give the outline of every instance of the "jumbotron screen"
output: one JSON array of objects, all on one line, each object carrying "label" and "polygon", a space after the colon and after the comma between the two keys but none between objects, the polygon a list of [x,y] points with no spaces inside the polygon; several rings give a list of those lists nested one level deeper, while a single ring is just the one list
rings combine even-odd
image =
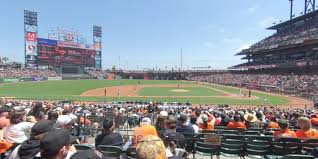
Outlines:
[{"label": "jumbotron screen", "polygon": [[95,65],[95,51],[90,46],[86,46],[82,44],[74,43],[70,42],[58,41],[47,39],[38,39],[37,52],[37,57],[38,65],[54,65],[56,66],[64,64],[75,65],[83,66],[88,67],[94,67]]}]

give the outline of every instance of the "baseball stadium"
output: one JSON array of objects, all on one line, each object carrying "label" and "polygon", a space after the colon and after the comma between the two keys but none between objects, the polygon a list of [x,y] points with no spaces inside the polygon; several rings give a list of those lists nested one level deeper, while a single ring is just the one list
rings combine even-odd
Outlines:
[{"label": "baseball stadium", "polygon": [[[240,57],[240,63],[223,69],[216,69],[212,66],[195,66],[185,69],[186,65],[183,60],[183,47],[180,53],[180,65],[168,69],[167,65],[159,68],[154,64],[146,68],[129,69],[127,59],[125,66],[121,65],[121,55],[112,67],[106,67],[109,56],[106,48],[112,40],[121,43],[117,38],[111,39],[107,36],[111,26],[91,25],[91,31],[88,38],[86,29],[82,32],[72,28],[58,27],[53,29],[45,28],[48,24],[46,11],[23,10],[24,29],[20,39],[25,45],[11,47],[23,47],[24,53],[18,55],[23,58],[23,62],[0,54],[0,159],[91,159],[115,158],[122,159],[187,159],[226,158],[303,159],[318,159],[318,12],[315,0],[304,0],[305,8],[298,17],[294,13],[294,0],[286,0],[286,6],[290,5],[290,13],[289,20],[276,22],[264,29],[274,33],[232,53],[235,58]],[[217,30],[213,24],[200,29],[210,32]],[[256,6],[248,9],[246,14],[257,14],[256,9],[262,7]],[[225,39],[223,43],[240,43],[239,39]],[[205,41],[204,46],[213,50],[214,44]],[[119,24],[129,26],[115,18]],[[227,34],[222,28],[218,33]],[[136,18],[146,18],[144,14]],[[139,36],[136,41],[146,37]],[[93,17],[102,18],[102,14]],[[149,56],[141,58],[147,61]],[[115,13],[106,16],[112,16],[116,17]],[[272,14],[269,9],[266,14]],[[165,57],[168,62],[170,57]],[[131,46],[131,50],[137,49]]]}]

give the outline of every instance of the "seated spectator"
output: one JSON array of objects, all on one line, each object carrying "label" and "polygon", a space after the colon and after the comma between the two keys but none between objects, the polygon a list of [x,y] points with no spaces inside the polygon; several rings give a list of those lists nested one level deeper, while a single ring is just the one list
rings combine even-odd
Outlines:
[{"label": "seated spectator", "polygon": [[175,143],[178,145],[178,148],[184,148],[185,146],[186,139],[185,139],[184,135],[180,134],[181,133],[176,132],[177,125],[177,121],[175,115],[169,115],[166,123],[166,129],[164,133],[165,134],[161,134],[161,138],[165,138],[167,136],[172,135],[176,136],[176,140],[179,142]]},{"label": "seated spectator", "polygon": [[221,119],[220,126],[227,126],[227,125],[231,120],[231,118],[227,115],[223,113],[221,116]]},{"label": "seated spectator", "polygon": [[163,133],[165,129],[165,124],[166,116],[160,115],[159,115],[156,122],[155,126],[158,134]]},{"label": "seated spectator", "polygon": [[10,117],[10,125],[4,128],[4,138],[9,142],[15,144],[19,144],[23,142],[28,139],[28,134],[30,134],[31,129],[34,124],[34,123],[29,122],[25,122],[26,118],[25,115],[27,114],[23,111],[15,111],[17,112],[13,112]]},{"label": "seated spectator", "polygon": [[214,128],[212,121],[209,121],[208,117],[209,119],[208,115],[204,114],[201,115],[201,119],[202,123],[201,121],[198,126],[199,126],[200,129],[205,130],[213,130]]},{"label": "seated spectator", "polygon": [[106,159],[106,157],[104,157],[102,153],[96,150],[90,149],[88,150],[83,150],[78,152],[73,155],[72,155],[70,159]]},{"label": "seated spectator", "polygon": [[60,128],[61,128],[65,129],[70,130],[75,122],[74,118],[73,120],[72,117],[69,115],[59,115],[56,121],[55,126],[55,127]]},{"label": "seated spectator", "polygon": [[177,148],[179,147],[178,144],[179,142],[175,135],[177,134],[170,133],[169,135],[168,133],[168,135],[164,137],[163,142],[164,140],[164,144],[166,148],[166,154],[169,159],[171,158],[176,159],[181,159],[186,156],[186,151],[183,149]]},{"label": "seated spectator", "polygon": [[298,119],[298,124],[300,128],[300,130],[297,130],[296,133],[297,137],[303,139],[314,138],[318,138],[318,131],[316,129],[312,129],[312,125],[311,124],[310,119],[309,119],[305,117],[301,117],[299,118]]},{"label": "seated spectator", "polygon": [[191,122],[194,132],[194,133],[198,133],[199,132],[199,128],[197,124],[197,119],[195,115],[191,115],[190,120],[190,124]]},{"label": "seated spectator", "polygon": [[278,131],[274,131],[273,136],[278,137],[297,137],[295,132],[290,130],[289,131],[289,126],[288,122],[284,119],[280,119],[279,121],[278,119],[278,124],[280,128],[280,130]]},{"label": "seated spectator", "polygon": [[113,118],[105,118],[103,122],[103,129],[102,134],[98,135],[95,139],[95,147],[99,146],[100,145],[121,146],[119,147],[123,146],[124,143],[122,135],[119,133],[113,133],[113,131],[115,127],[115,123]]},{"label": "seated spectator", "polygon": [[229,122],[227,126],[228,129],[246,129],[246,127],[243,122],[240,121],[240,116],[238,115],[234,115],[233,119],[235,120],[230,122]]},{"label": "seated spectator", "polygon": [[37,102],[29,113],[28,115],[30,116],[30,115],[35,117],[36,121],[43,120],[45,117],[45,111],[41,102]]},{"label": "seated spectator", "polygon": [[53,122],[48,120],[42,120],[38,122],[32,127],[31,132],[30,139],[29,139],[25,141],[20,145],[15,148],[10,155],[8,159],[24,159],[36,157],[40,158],[40,140],[43,138],[44,134],[52,130],[53,128]]},{"label": "seated spectator", "polygon": [[41,154],[41,159],[69,159],[75,152],[76,154],[76,148],[74,152],[74,147],[71,145],[76,142],[76,138],[77,137],[71,136],[69,131],[65,129],[53,129],[44,135],[44,136],[40,142],[40,147],[41,151],[40,156]]},{"label": "seated spectator", "polygon": [[159,137],[150,135],[145,137],[144,137],[137,146],[136,149],[136,159],[166,159],[167,157],[165,147],[162,140]]},{"label": "seated spectator", "polygon": [[264,124],[263,127],[263,129],[279,129],[279,125],[278,124],[275,116],[273,116],[271,117],[269,122]]},{"label": "seated spectator", "polygon": [[311,122],[313,128],[317,129],[318,127],[318,115],[317,114],[313,114],[315,115],[312,115]]},{"label": "seated spectator", "polygon": [[190,125],[187,121],[187,116],[185,115],[181,115],[179,119],[179,122],[177,126],[176,131],[180,133],[186,133],[193,134],[194,132],[194,130],[191,123]]},{"label": "seated spectator", "polygon": [[140,127],[135,128],[134,131],[132,139],[132,143],[134,147],[137,146],[138,143],[145,137],[150,135],[157,136],[158,136],[157,132],[154,126],[151,125],[151,120],[148,118],[143,118],[141,124],[140,122]]},{"label": "seated spectator", "polygon": [[49,113],[48,111],[48,120],[50,120],[54,122],[54,124],[57,120],[59,116],[58,112],[54,111],[50,111]]},{"label": "seated spectator", "polygon": [[257,128],[261,127],[260,121],[258,121],[257,117],[255,115],[251,114],[245,114],[244,117],[245,121],[245,125],[247,129],[252,128]]},{"label": "seated spectator", "polygon": [[11,112],[10,108],[6,107],[7,106],[2,106],[0,109],[0,130],[9,125],[10,125],[9,114],[10,110]]}]

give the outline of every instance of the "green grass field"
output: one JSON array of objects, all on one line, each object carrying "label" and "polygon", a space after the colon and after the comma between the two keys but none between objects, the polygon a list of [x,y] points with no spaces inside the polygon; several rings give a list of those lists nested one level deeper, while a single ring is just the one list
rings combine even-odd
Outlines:
[{"label": "green grass field", "polygon": [[[115,100],[119,101],[130,100],[145,100],[173,102],[184,102],[189,101],[195,104],[224,104],[247,105],[261,105],[265,104],[270,105],[278,105],[285,104],[288,102],[287,98],[274,96],[261,93],[252,93],[252,95],[257,97],[257,99],[231,99],[222,97],[223,93],[215,90],[199,86],[195,87],[181,88],[189,91],[187,92],[174,92],[170,90],[175,88],[143,88],[137,93],[141,96],[152,96],[150,97],[123,97],[119,98],[113,97],[83,97],[79,95],[88,90],[97,88],[113,86],[134,85],[138,85],[138,81],[140,81],[142,85],[167,84],[186,84],[195,85],[191,82],[181,81],[175,81],[143,80],[76,80],[72,81],[64,80],[62,81],[51,81],[33,82],[11,83],[0,84],[0,96],[5,97],[13,97],[19,99],[42,100],[65,100],[88,101],[102,102]],[[209,87],[224,91],[230,93],[235,94],[239,93],[238,89],[214,85]],[[200,96],[222,96],[220,97],[198,97]],[[194,96],[192,97],[180,97],[182,96]],[[160,96],[170,96],[168,97],[158,97]]]}]

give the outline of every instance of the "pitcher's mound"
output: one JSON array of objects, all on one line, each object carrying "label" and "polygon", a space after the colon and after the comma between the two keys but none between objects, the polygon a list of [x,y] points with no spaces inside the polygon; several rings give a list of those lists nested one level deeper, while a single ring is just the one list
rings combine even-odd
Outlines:
[{"label": "pitcher's mound", "polygon": [[189,90],[181,89],[173,89],[169,91],[181,93],[188,92],[189,92]]}]

